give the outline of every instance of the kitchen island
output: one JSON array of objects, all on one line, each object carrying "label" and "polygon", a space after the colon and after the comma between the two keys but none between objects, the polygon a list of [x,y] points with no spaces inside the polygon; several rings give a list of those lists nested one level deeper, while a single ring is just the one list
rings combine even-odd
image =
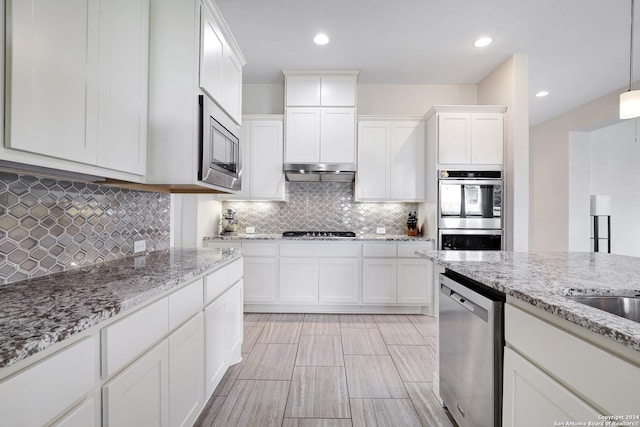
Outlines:
[{"label": "kitchen island", "polygon": [[505,345],[504,358],[503,425],[549,425],[570,420],[581,422],[612,420],[611,416],[621,416],[616,420],[630,423],[617,425],[640,425],[640,399],[636,391],[640,378],[640,323],[568,299],[572,295],[594,295],[640,297],[640,258],[598,253],[525,253],[470,251],[420,251],[419,255],[440,266],[506,294],[504,326]]},{"label": "kitchen island", "polygon": [[171,425],[192,424],[229,366],[241,360],[242,326],[242,251],[231,249],[170,249],[111,261],[79,269],[0,286],[0,412],[6,425],[42,425],[52,423],[63,425],[137,425],[149,423],[156,425]]}]

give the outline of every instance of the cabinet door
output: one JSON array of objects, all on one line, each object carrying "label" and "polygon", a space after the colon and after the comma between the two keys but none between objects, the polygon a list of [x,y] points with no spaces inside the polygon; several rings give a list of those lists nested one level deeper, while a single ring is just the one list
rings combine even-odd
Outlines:
[{"label": "cabinet door", "polygon": [[319,161],[320,157],[320,108],[311,108],[298,107],[294,108],[287,108],[286,115],[285,161],[285,163],[314,163]]},{"label": "cabinet door", "polygon": [[405,122],[396,122],[391,125],[390,195],[391,200],[411,200],[420,201],[425,199],[425,177],[424,170],[425,156],[424,147],[425,143],[424,132],[424,123],[420,121],[409,121]]},{"label": "cabinet door", "polygon": [[98,146],[97,165],[103,167],[142,175],[146,174],[147,132],[147,104],[149,33],[149,0],[114,0],[100,2],[100,48],[98,126]]},{"label": "cabinet door", "polygon": [[545,425],[553,425],[559,421],[598,421],[599,412],[583,401],[578,397],[510,348],[505,346],[504,354],[503,421],[503,427],[530,427]]},{"label": "cabinet door", "polygon": [[244,257],[244,303],[275,303],[276,299],[277,267],[277,258]]},{"label": "cabinet door", "polygon": [[227,343],[226,347],[229,355],[229,363],[233,364],[240,361],[241,349],[243,338],[243,280],[241,279],[226,292],[224,296],[226,300],[226,307],[225,312],[226,318],[225,322],[227,329]]},{"label": "cabinet door", "polygon": [[271,120],[267,121],[251,121],[251,135],[250,158],[250,178],[251,198],[262,200],[284,200],[285,180],[283,170],[283,123],[279,120]]},{"label": "cabinet door", "polygon": [[224,74],[224,66],[225,62],[224,53],[224,49],[225,41],[218,25],[215,20],[211,11],[204,3],[201,7],[200,60],[200,87],[220,105],[224,104],[224,91],[225,87]]},{"label": "cabinet door", "polygon": [[374,304],[389,304],[396,303],[396,290],[397,284],[396,271],[397,265],[395,259],[369,259],[365,258],[363,261],[363,303]]},{"label": "cabinet door", "polygon": [[360,262],[358,258],[325,259],[321,258],[319,261],[319,302],[324,303],[355,303],[359,302],[360,275]]},{"label": "cabinet door", "polygon": [[466,113],[440,113],[438,116],[438,164],[468,164],[471,160],[471,127],[470,114]]},{"label": "cabinet door", "polygon": [[421,259],[397,259],[398,274],[397,281],[397,303],[418,304],[431,304],[433,291],[431,283],[431,278],[433,274],[433,270],[432,263]]},{"label": "cabinet door", "polygon": [[356,103],[356,78],[352,76],[321,76],[321,105],[324,106],[347,107],[355,107]]},{"label": "cabinet door", "polygon": [[11,148],[79,162],[95,164],[97,152],[97,101],[98,51],[97,46],[99,10],[98,0],[20,1],[12,0],[7,3],[7,24],[9,45],[7,51],[7,138],[4,144]]},{"label": "cabinet door", "polygon": [[98,425],[96,400],[92,397],[90,397],[55,423],[54,422],[53,427],[97,427]]},{"label": "cabinet door", "polygon": [[184,426],[193,425],[197,418],[204,403],[204,317],[201,312],[169,336],[169,356],[170,426]]},{"label": "cabinet door", "polygon": [[224,101],[223,106],[228,113],[237,123],[241,123],[242,115],[241,107],[242,103],[242,63],[231,50],[228,45],[225,45],[224,52]]},{"label": "cabinet door", "polygon": [[103,387],[103,425],[116,427],[163,426],[169,426],[169,379],[168,356],[168,344],[165,340],[146,353]]},{"label": "cabinet door", "polygon": [[321,80],[320,76],[286,76],[286,106],[320,106],[321,92]]},{"label": "cabinet door", "polygon": [[355,108],[321,108],[320,145],[320,162],[333,163],[355,163]]},{"label": "cabinet door", "polygon": [[209,398],[217,386],[225,372],[228,365],[228,352],[226,347],[228,342],[227,331],[225,324],[226,316],[226,301],[223,294],[204,309],[205,335],[205,362],[204,366],[205,374],[205,401]]},{"label": "cabinet door", "polygon": [[314,258],[286,258],[280,257],[279,302],[318,302],[318,261]]},{"label": "cabinet door", "polygon": [[471,113],[471,124],[472,140],[471,147],[471,162],[474,164],[503,164],[503,139],[504,135],[503,128],[503,121],[504,119],[502,114],[478,113]]},{"label": "cabinet door", "polygon": [[386,122],[370,121],[372,122],[360,121],[358,125],[358,168],[356,176],[356,200],[374,200],[385,199],[389,197],[389,163],[390,153],[389,149],[390,133],[390,124]]}]

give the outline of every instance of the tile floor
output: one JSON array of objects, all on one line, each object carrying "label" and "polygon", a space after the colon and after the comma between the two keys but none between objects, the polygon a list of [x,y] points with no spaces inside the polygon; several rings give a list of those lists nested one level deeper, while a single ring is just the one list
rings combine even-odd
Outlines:
[{"label": "tile floor", "polygon": [[440,406],[431,390],[431,383],[435,366],[435,318],[419,315],[262,314],[246,313],[244,326],[243,361],[228,370],[196,424],[200,427],[220,426],[291,427],[453,426],[447,413]]}]

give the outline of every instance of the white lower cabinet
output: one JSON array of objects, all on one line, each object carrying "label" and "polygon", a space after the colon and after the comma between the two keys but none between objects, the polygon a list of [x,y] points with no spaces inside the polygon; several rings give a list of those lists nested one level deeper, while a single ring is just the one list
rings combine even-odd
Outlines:
[{"label": "white lower cabinet", "polygon": [[397,263],[395,259],[379,258],[363,258],[363,303],[370,304],[392,304],[396,303],[397,276]]},{"label": "white lower cabinet", "polygon": [[277,269],[277,258],[268,258],[246,257],[244,260],[244,303],[276,303]]},{"label": "white lower cabinet", "polygon": [[[0,425],[15,426],[36,426],[48,424],[72,407],[98,385],[97,381],[99,364],[98,345],[97,337],[91,336],[60,351],[15,375],[0,381]],[[68,424],[72,426],[73,414],[67,414],[71,419]],[[81,416],[89,409],[84,409]]]},{"label": "white lower cabinet", "polygon": [[227,351],[225,350],[226,336],[224,320],[226,316],[225,309],[225,302],[224,298],[219,298],[207,306],[204,311],[205,329],[205,362],[204,366],[205,376],[205,398],[207,399],[213,392],[224,374],[227,364]]},{"label": "white lower cabinet", "polygon": [[243,288],[241,279],[219,296],[204,309],[204,330],[205,334],[204,343],[205,350],[204,355],[205,359],[204,368],[205,392],[205,400],[210,397],[230,365],[240,362],[241,357],[240,353],[243,336],[243,309],[242,296]]},{"label": "white lower cabinet", "polygon": [[432,286],[428,286],[429,279],[433,274],[433,264],[423,259],[413,258],[415,259],[407,259],[399,258],[397,261],[397,303],[403,303],[420,305],[423,304],[431,304],[433,294],[433,290]]},{"label": "white lower cabinet", "polygon": [[600,412],[587,404],[574,394],[551,377],[511,349],[507,347],[504,351],[503,427],[535,427],[543,425],[553,426],[555,422],[572,420],[585,422],[589,420],[596,421]]},{"label": "white lower cabinet", "polygon": [[52,425],[55,427],[95,427],[99,426],[97,416],[96,418],[97,411],[96,400],[92,396],[84,401],[63,417]]},{"label": "white lower cabinet", "polygon": [[164,427],[169,427],[169,350],[168,341],[165,339],[142,356],[114,378],[103,387],[103,425],[117,427],[140,427],[144,426],[155,427],[159,426]]},{"label": "white lower cabinet", "polygon": [[170,426],[190,426],[194,424],[204,403],[204,316],[201,312],[170,335],[169,340],[169,398],[170,406],[169,410]]},{"label": "white lower cabinet", "polygon": [[280,258],[279,302],[318,302],[318,261],[314,258]]},{"label": "white lower cabinet", "polygon": [[[640,361],[635,355],[630,360],[627,347],[618,348],[619,344],[611,343],[602,348],[602,336],[587,330],[578,329],[582,336],[575,335],[576,325],[552,316],[532,306],[524,305],[517,307],[511,304],[508,298],[505,308],[505,338],[503,396],[503,426],[508,427],[554,425],[553,421],[574,421],[582,423],[597,422],[600,415],[638,415],[639,401],[636,388],[640,382]],[[617,355],[617,351],[621,351],[622,357]]]},{"label": "white lower cabinet", "polygon": [[332,258],[325,259],[321,258],[319,261],[318,301],[322,303],[359,303],[360,273],[361,267],[359,258],[340,258],[336,259]]}]

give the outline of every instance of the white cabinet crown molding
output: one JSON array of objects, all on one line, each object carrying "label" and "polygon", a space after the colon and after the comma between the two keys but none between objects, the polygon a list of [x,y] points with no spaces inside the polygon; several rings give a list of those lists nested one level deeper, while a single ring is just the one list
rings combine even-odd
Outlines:
[{"label": "white cabinet crown molding", "polygon": [[427,120],[437,113],[451,112],[472,113],[504,113],[507,111],[507,107],[502,105],[435,105],[424,115],[424,119]]}]

